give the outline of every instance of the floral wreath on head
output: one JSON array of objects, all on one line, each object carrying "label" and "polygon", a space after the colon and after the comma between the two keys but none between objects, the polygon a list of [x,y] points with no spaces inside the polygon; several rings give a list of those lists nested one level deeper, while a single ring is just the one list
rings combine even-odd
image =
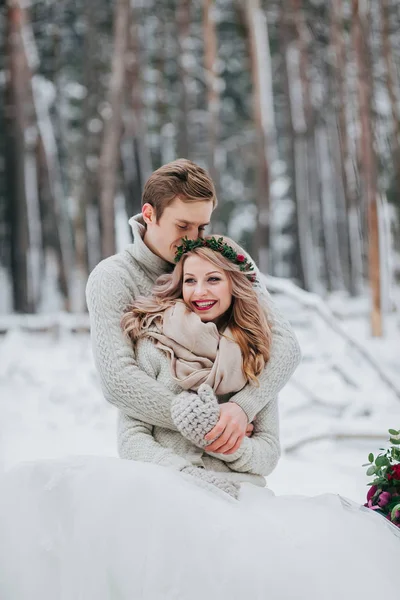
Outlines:
[{"label": "floral wreath on head", "polygon": [[253,264],[247,260],[246,256],[237,252],[223,240],[223,237],[217,238],[213,237],[207,238],[198,238],[195,240],[190,240],[186,237],[182,239],[182,244],[177,248],[174,261],[178,263],[183,255],[196,249],[199,248],[205,247],[217,252],[239,267],[240,271],[245,272],[247,278],[253,283],[257,281],[256,277],[256,273],[252,272],[254,268]]}]

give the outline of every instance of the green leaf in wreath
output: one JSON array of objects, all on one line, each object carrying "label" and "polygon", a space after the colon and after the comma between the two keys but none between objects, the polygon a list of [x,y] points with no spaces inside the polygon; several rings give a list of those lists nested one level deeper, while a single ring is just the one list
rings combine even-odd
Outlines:
[{"label": "green leaf in wreath", "polygon": [[376,472],[376,467],[373,465],[371,466],[367,469],[366,475],[369,476],[374,475]]},{"label": "green leaf in wreath", "polygon": [[368,457],[369,462],[372,463],[374,462],[374,454],[372,453],[370,453]]},{"label": "green leaf in wreath", "polygon": [[400,434],[400,431],[394,430],[395,429],[390,429],[388,430],[391,435],[392,436],[396,436]]}]

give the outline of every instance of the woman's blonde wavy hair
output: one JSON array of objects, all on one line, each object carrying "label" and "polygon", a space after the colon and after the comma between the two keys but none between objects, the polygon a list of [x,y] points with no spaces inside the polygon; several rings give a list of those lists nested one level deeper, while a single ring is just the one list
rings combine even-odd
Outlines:
[{"label": "woman's blonde wavy hair", "polygon": [[[241,272],[238,266],[234,264],[219,253],[205,247],[199,247],[183,255],[171,274],[163,274],[157,279],[150,297],[141,296],[128,308],[122,319],[121,324],[125,333],[135,342],[145,334],[155,315],[160,315],[178,299],[182,298],[183,274],[184,263],[188,257],[194,254],[207,260],[225,272],[232,285],[232,303],[219,325],[219,330],[222,335],[225,328],[229,327],[233,337],[240,347],[243,358],[243,372],[248,381],[258,385],[258,378],[270,356],[271,338],[271,332],[268,319],[261,307],[254,287],[245,272]],[[237,252],[242,252],[237,244],[228,238],[223,236],[223,240]]]}]

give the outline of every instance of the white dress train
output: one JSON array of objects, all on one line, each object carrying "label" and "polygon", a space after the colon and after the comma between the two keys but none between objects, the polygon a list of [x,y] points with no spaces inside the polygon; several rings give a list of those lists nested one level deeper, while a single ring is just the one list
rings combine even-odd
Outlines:
[{"label": "white dress train", "polygon": [[378,597],[397,597],[400,556],[400,530],[375,513],[331,493],[314,497],[292,496],[276,496],[269,490],[244,483],[239,502],[222,492],[199,488],[192,479],[168,468],[155,465],[102,457],[79,457],[63,460],[52,460],[21,464],[0,477],[0,599],[5,600],[201,600],[217,598],[221,600],[291,600],[299,598],[310,600],[374,600]]}]

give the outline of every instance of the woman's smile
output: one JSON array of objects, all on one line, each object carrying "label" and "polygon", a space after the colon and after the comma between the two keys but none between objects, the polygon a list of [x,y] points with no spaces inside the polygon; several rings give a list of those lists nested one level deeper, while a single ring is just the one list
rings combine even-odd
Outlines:
[{"label": "woman's smile", "polygon": [[216,300],[206,300],[202,301],[198,300],[200,301],[192,301],[192,304],[196,310],[205,311],[209,310],[214,307],[217,302]]}]

